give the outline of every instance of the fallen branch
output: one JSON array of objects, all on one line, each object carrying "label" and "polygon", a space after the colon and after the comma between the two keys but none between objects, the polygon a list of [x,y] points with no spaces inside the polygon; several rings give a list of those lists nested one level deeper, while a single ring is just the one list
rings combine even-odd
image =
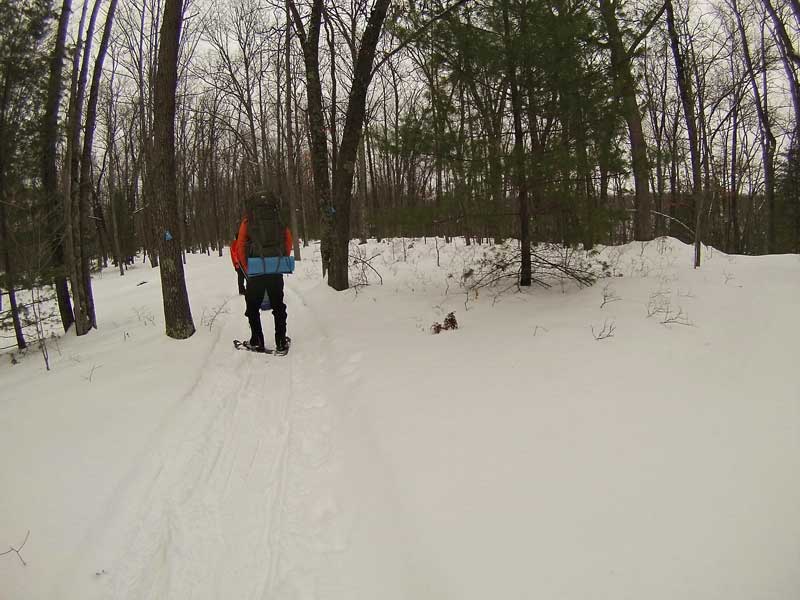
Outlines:
[{"label": "fallen branch", "polygon": [[27,564],[21,556],[20,552],[25,545],[28,540],[30,533],[29,529],[24,540],[21,545],[17,549],[10,545],[10,550],[0,553],[0,556],[6,555],[12,552],[16,553],[23,566],[27,566]]}]

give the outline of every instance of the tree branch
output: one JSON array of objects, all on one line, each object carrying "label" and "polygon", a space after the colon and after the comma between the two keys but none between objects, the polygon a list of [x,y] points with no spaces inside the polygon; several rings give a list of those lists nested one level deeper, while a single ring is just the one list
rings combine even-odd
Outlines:
[{"label": "tree branch", "polygon": [[657,14],[653,18],[648,25],[634,40],[630,47],[625,53],[625,62],[629,61],[632,57],[637,47],[649,33],[666,10],[666,2],[665,2]]},{"label": "tree branch", "polygon": [[384,55],[383,58],[376,63],[372,71],[373,75],[392,57],[400,52],[406,47],[420,38],[432,25],[450,14],[453,10],[466,4],[470,0],[458,0],[456,2],[434,16],[425,24],[416,30],[415,34],[411,36],[394,49]]},{"label": "tree branch", "polygon": [[20,552],[25,545],[28,540],[30,533],[29,529],[24,540],[18,549],[11,546],[9,550],[4,552],[0,553],[0,557],[1,556],[15,552],[22,563],[24,567],[28,565],[21,556]]}]

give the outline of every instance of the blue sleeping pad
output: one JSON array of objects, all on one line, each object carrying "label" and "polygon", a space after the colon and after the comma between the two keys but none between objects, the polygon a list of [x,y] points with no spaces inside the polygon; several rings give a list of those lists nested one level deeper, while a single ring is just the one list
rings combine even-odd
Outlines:
[{"label": "blue sleeping pad", "polygon": [[267,274],[290,274],[294,272],[295,260],[292,255],[287,257],[252,257],[248,258],[248,264],[247,275],[249,277]]}]

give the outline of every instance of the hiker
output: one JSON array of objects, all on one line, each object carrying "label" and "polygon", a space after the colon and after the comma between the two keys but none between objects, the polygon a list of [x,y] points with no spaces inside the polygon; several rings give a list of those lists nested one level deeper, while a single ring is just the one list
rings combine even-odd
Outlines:
[{"label": "hiker", "polygon": [[245,295],[246,291],[245,282],[246,278],[244,270],[239,263],[237,259],[236,254],[234,251],[239,232],[234,236],[234,241],[230,245],[230,252],[233,265],[237,273],[237,279],[239,295]]},{"label": "hiker", "polygon": [[245,215],[240,225],[232,252],[234,264],[238,264],[247,279],[245,294],[246,312],[251,332],[250,339],[242,344],[249,350],[267,352],[260,320],[260,309],[263,301],[267,300],[272,309],[275,331],[275,354],[287,354],[291,340],[286,335],[287,314],[284,299],[284,285],[283,274],[293,272],[294,260],[290,255],[292,248],[292,234],[281,215],[279,199],[271,191],[258,191],[247,197]]}]

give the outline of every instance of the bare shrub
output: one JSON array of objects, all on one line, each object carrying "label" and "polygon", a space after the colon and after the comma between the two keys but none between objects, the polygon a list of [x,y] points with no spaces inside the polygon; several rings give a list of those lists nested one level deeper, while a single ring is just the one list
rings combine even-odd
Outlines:
[{"label": "bare shrub", "polygon": [[364,247],[356,245],[351,247],[351,251],[349,255],[350,265],[350,283],[353,288],[357,290],[361,287],[370,285],[370,274],[373,273],[378,279],[380,285],[383,285],[383,278],[376,268],[372,265],[372,261],[381,256],[381,253],[377,253],[368,258]]},{"label": "bare shrub", "polygon": [[226,306],[231,299],[227,299],[221,304],[212,308],[207,313],[205,308],[201,317],[201,324],[211,330],[215,322],[220,315],[230,313]]},{"label": "bare shrub", "polygon": [[616,326],[614,321],[609,322],[608,318],[604,322],[602,329],[601,328],[599,332],[595,332],[594,326],[591,326],[591,330],[594,337],[597,341],[610,338],[614,336]]},{"label": "bare shrub", "polygon": [[[574,282],[580,287],[589,286],[606,273],[607,269],[594,253],[553,244],[541,244],[531,254],[532,283],[547,289],[553,286]],[[521,251],[519,247],[506,246],[501,248],[494,248],[484,251],[474,267],[465,268],[461,278],[461,285],[467,290],[468,302],[470,293],[482,288],[495,288],[501,294],[511,289],[520,289],[519,282],[521,270]]]},{"label": "bare shrub", "polygon": [[601,309],[607,304],[613,302],[621,300],[620,296],[617,296],[615,291],[610,287],[610,284],[606,284],[603,288],[603,300],[600,306]]}]

